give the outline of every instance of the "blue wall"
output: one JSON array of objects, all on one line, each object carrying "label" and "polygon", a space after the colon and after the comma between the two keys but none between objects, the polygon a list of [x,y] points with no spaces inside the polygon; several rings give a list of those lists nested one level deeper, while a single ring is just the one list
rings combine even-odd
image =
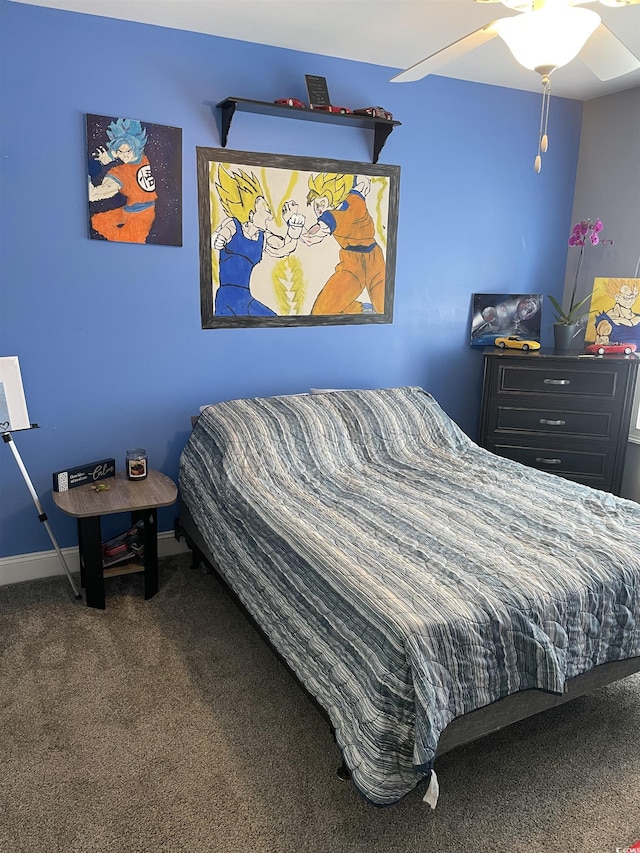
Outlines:
[{"label": "blue wall", "polygon": [[[583,106],[578,101],[552,99],[550,146],[540,176],[533,172],[540,107],[539,95],[436,77],[405,85],[388,83],[391,69],[197,34],[0,1],[2,151],[0,158],[0,270],[1,274],[0,355],[19,355],[30,416],[42,428],[14,437],[62,547],[75,544],[75,523],[53,507],[50,472],[111,455],[121,463],[127,447],[146,446],[151,465],[175,478],[180,452],[188,436],[191,416],[201,404],[236,397],[303,391],[314,385],[375,387],[416,384],[430,390],[465,431],[476,437],[482,365],[480,352],[467,346],[472,292],[538,292],[562,295]],[[306,100],[304,73],[326,76],[334,103],[356,106],[382,103],[401,122],[386,142],[379,161],[402,166],[394,322],[389,325],[229,330],[200,329],[196,146],[220,146],[216,103],[229,95],[268,101],[284,95]],[[84,114],[127,116],[183,128],[183,247],[128,245],[87,239]],[[368,130],[238,113],[230,130],[229,148],[370,162],[373,135]],[[0,556],[51,549],[8,447],[1,453]],[[161,510],[159,529],[171,529],[175,511]],[[543,316],[544,342],[551,342],[549,308]]]}]

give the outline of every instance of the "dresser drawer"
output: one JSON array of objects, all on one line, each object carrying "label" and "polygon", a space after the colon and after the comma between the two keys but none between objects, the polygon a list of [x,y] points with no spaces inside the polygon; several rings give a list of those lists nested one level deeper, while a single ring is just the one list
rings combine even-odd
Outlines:
[{"label": "dresser drawer", "polygon": [[549,447],[538,447],[523,445],[513,445],[491,440],[487,443],[487,448],[499,455],[536,469],[552,473],[600,488],[609,488],[611,479],[611,469],[613,450],[605,449],[598,451],[583,449],[568,450]]},{"label": "dresser drawer", "polygon": [[563,364],[550,360],[539,365],[513,364],[509,363],[499,365],[497,386],[496,390],[499,395],[505,393],[528,393],[561,395],[565,397],[585,396],[592,398],[606,398],[614,400],[619,392],[618,372],[604,365],[599,369],[590,364],[587,370],[576,364]]},{"label": "dresser drawer", "polygon": [[599,412],[545,408],[534,408],[503,405],[499,403],[489,412],[488,433],[524,433],[569,436],[581,438],[592,438],[615,441],[617,437],[619,418],[618,413],[603,411]]}]

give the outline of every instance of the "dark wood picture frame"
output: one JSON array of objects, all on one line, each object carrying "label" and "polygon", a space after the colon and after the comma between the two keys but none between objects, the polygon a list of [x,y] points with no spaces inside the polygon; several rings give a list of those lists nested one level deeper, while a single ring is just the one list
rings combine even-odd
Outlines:
[{"label": "dark wood picture frame", "polygon": [[400,166],[197,147],[201,315],[203,329],[382,323],[391,323],[393,319]]}]

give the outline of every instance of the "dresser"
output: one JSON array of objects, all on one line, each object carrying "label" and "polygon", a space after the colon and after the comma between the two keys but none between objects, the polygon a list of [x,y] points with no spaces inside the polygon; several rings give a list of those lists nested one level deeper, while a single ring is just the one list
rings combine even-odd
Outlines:
[{"label": "dresser", "polygon": [[484,369],[479,441],[481,446],[499,455],[554,474],[616,494],[620,492],[629,432],[634,391],[639,361],[636,356],[586,356],[581,353],[559,353],[552,349],[525,352],[493,348],[484,351]]}]

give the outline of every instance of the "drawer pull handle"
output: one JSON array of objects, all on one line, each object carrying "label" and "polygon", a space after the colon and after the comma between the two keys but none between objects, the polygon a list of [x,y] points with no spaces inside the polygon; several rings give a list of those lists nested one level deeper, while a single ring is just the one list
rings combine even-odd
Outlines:
[{"label": "drawer pull handle", "polygon": [[549,465],[557,465],[561,464],[562,460],[557,458],[550,458],[536,457],[535,461],[540,464]]},{"label": "drawer pull handle", "polygon": [[567,422],[564,420],[553,420],[541,418],[539,422],[541,424],[553,426],[564,426]]},{"label": "drawer pull handle", "polygon": [[546,378],[543,380],[544,384],[555,385],[569,385],[571,380],[565,379],[556,379]]}]

